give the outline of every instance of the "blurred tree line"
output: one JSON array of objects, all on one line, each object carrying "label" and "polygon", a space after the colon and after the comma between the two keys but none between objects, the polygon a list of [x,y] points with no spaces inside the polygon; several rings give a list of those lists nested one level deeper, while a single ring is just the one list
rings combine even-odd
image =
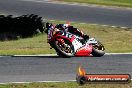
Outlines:
[{"label": "blurred tree line", "polygon": [[29,15],[25,15],[14,17],[13,15],[9,15],[5,16],[6,15],[0,15],[0,40],[7,40],[18,39],[19,37],[21,38],[25,38],[33,36],[35,34],[39,33],[43,33],[44,31],[44,22],[41,16],[40,18],[38,15],[31,14]]}]

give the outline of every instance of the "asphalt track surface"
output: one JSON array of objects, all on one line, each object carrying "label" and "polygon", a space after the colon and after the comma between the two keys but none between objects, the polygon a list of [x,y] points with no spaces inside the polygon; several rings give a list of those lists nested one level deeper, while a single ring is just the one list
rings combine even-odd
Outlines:
[{"label": "asphalt track surface", "polygon": [[116,74],[128,74],[132,75],[132,54],[127,54],[123,55],[119,54],[121,55],[106,55],[102,57],[81,57],[63,58],[59,58],[56,56],[43,56],[37,57],[39,56],[33,57],[7,57],[0,57],[0,83],[17,82],[28,82],[53,81],[64,81],[75,80],[76,75],[78,66],[81,65],[83,66],[87,73],[98,73],[105,74],[103,73]]},{"label": "asphalt track surface", "polygon": [[15,15],[31,14],[37,14],[46,18],[53,20],[65,20],[74,21],[90,23],[94,24],[109,25],[114,26],[112,25],[119,26],[128,27],[132,27],[132,9],[116,8],[115,9],[111,8],[107,7],[109,8],[86,6],[84,6],[72,5],[52,3],[47,3],[47,0],[36,0],[41,2],[37,2],[34,0],[0,0],[0,13],[3,13]]},{"label": "asphalt track surface", "polygon": [[[52,57],[54,56],[48,57],[44,56],[38,57],[0,57],[0,83],[14,82],[18,82],[49,81],[62,81],[75,80],[76,74],[77,69],[80,64],[84,67],[87,73],[113,73],[118,74],[116,73],[121,73],[125,74],[126,73],[132,75],[132,65],[131,67],[132,61],[132,54],[124,55],[106,55],[102,57],[80,57],[64,58]],[[45,0],[42,4],[42,2],[27,1],[17,0],[0,0],[0,12],[3,13],[17,15],[29,14],[34,13],[32,14],[37,14],[46,18],[52,19],[63,20],[67,20],[74,21],[91,23],[104,24],[110,25],[123,26],[132,27],[132,10],[124,9],[115,9],[98,7],[82,6],[72,5],[58,4],[46,3]]]}]

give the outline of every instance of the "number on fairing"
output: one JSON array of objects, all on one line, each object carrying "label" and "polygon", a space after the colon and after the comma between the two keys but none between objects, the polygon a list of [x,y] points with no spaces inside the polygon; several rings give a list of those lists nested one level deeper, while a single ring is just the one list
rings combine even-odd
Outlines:
[{"label": "number on fairing", "polygon": [[63,34],[62,35],[67,37],[68,38],[72,38],[73,35],[69,33],[63,32]]}]

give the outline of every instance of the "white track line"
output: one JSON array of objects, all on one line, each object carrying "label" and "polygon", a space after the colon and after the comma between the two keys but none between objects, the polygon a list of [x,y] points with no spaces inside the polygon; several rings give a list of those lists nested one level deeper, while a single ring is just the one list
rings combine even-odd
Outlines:
[{"label": "white track line", "polygon": [[[57,56],[57,54],[39,54],[37,55],[12,55],[12,57],[36,57],[39,56],[37,57],[41,56],[39,57],[44,56]],[[130,53],[107,53],[104,55],[131,55],[132,53],[132,52]],[[0,56],[1,57],[11,57],[9,56]]]},{"label": "white track line", "polygon": [[27,57],[38,56],[57,56],[57,54],[39,54],[37,55],[12,55],[15,57],[19,57],[23,56]]},{"label": "white track line", "polygon": [[[76,80],[67,80],[65,81],[39,81],[27,82],[10,82],[0,83],[1,84],[25,84],[26,83],[27,84],[36,82],[34,83],[55,83],[68,82],[76,82]],[[132,79],[131,80],[132,82]]]},{"label": "white track line", "polygon": [[23,84],[27,83],[27,84],[36,82],[37,83],[54,83],[67,82],[76,82],[76,80],[68,80],[64,81],[39,81],[27,82],[10,82],[0,83],[1,84],[13,84],[11,83],[15,84],[13,83],[18,84]]},{"label": "white track line", "polygon": [[104,55],[125,55],[132,54],[132,53],[107,53]]},{"label": "white track line", "polygon": [[[15,57],[19,57],[23,56],[24,57],[25,56],[26,57],[39,56],[57,56],[57,54],[39,54],[37,55],[12,55]],[[132,53],[107,53],[104,55],[123,55],[132,54]]]}]

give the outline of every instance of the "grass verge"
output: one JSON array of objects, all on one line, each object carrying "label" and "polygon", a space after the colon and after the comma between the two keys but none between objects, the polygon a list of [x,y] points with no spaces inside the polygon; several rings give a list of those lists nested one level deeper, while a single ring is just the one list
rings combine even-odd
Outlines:
[{"label": "grass verge", "polygon": [[72,2],[82,3],[95,4],[100,5],[113,6],[119,6],[128,7],[132,7],[132,0],[56,0],[59,1]]},{"label": "grass verge", "polygon": [[[91,36],[96,38],[97,40],[101,41],[104,45],[106,49],[106,52],[115,53],[119,53],[132,52],[132,30],[116,28],[108,27],[98,26],[87,24],[82,24],[73,22],[70,24],[80,29]],[[47,42],[47,35],[45,34],[40,34],[38,35],[37,35],[32,38],[20,39],[21,40],[8,41],[0,42],[0,55],[12,55],[17,54],[15,55],[30,54],[51,54],[55,53],[54,49],[50,49],[50,47],[48,43]],[[56,21],[51,21],[54,23],[64,23],[66,22]]]},{"label": "grass verge", "polygon": [[131,88],[132,84],[132,83],[126,84],[90,84],[82,85],[82,86],[77,84],[76,82],[61,82],[59,83],[36,83],[22,84],[10,84],[0,85],[0,88]]}]

